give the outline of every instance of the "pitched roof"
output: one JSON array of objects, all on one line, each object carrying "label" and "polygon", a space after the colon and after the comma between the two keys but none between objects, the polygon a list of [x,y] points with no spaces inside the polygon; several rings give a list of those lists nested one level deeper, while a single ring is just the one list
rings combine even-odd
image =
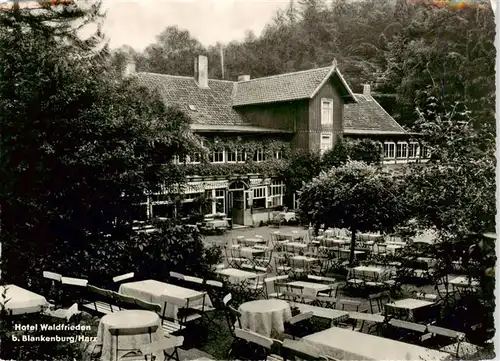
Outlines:
[{"label": "pitched roof", "polygon": [[395,119],[384,110],[381,106],[371,95],[355,94],[355,96],[357,103],[344,105],[344,134],[358,134],[362,135],[379,134],[407,134],[407,132],[397,123]]},{"label": "pitched roof", "polygon": [[347,101],[355,101],[353,94],[337,68],[334,66],[326,67],[266,77],[245,81],[238,82],[236,88],[233,100],[233,106],[270,103],[312,98],[321,87],[330,77],[334,76],[338,79],[342,89],[341,93]]},{"label": "pitched roof", "polygon": [[219,125],[251,125],[237,112],[232,108],[232,96],[235,85],[233,81],[212,80],[208,80],[209,88],[205,89],[198,86],[193,77],[176,76],[152,73],[137,73],[137,77],[140,84],[148,88],[157,90],[165,103],[178,106],[192,119],[194,124]]}]

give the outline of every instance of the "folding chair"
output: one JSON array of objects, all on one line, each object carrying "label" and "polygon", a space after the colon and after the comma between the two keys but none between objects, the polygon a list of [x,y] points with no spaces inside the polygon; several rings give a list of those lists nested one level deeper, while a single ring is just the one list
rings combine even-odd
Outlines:
[{"label": "folding chair", "polygon": [[61,277],[61,288],[62,292],[61,301],[62,299],[61,306],[63,307],[71,305],[76,302],[81,305],[85,297],[86,289],[89,280],[79,278],[65,277]]},{"label": "folding chair", "polygon": [[299,278],[307,274],[309,270],[309,264],[304,260],[298,260],[290,259],[291,271],[293,275],[294,276],[292,277]]},{"label": "folding chair", "polygon": [[238,346],[238,342],[233,344],[229,352],[229,359],[238,360],[248,360],[259,361],[266,360],[270,354],[274,341],[269,338],[248,330],[244,330],[240,328],[235,328],[234,333],[236,339],[242,341]]},{"label": "folding chair", "polygon": [[389,293],[387,292],[379,292],[381,293],[371,294],[368,296],[369,300],[370,308],[370,312],[373,314],[382,314],[384,311],[384,305],[387,303],[391,302],[391,298]]},{"label": "folding chair", "polygon": [[296,360],[296,359],[308,361],[328,360],[326,356],[322,356],[317,348],[304,342],[289,339],[285,339],[283,342],[282,351],[283,361],[292,360]]},{"label": "folding chair", "polygon": [[[188,308],[189,304],[188,300],[166,295],[162,295],[161,298],[164,303],[163,308],[163,312],[161,316],[162,320],[162,326],[165,332],[169,334],[184,330],[187,326],[187,324],[201,318],[201,314]],[[168,311],[172,311],[173,308],[172,314],[167,314]],[[200,297],[204,297],[203,293]]]},{"label": "folding chair", "polygon": [[[269,277],[264,279],[266,294],[266,298],[280,298],[282,295],[279,290],[276,289],[277,280],[278,281],[283,281],[289,278],[289,276],[287,275],[282,275],[284,276],[279,276]],[[273,293],[268,293],[268,288],[270,283],[274,291]]]},{"label": "folding chair", "polygon": [[337,302],[337,299],[333,297],[316,295],[318,296],[315,297],[314,304],[320,307],[327,308],[335,309],[335,306]]},{"label": "folding chair", "polygon": [[[182,346],[184,342],[184,336],[172,336],[168,338],[165,338],[160,341],[140,346],[139,349],[142,355],[134,355],[126,357],[123,357],[119,360],[130,361],[148,361],[147,355],[151,355],[151,360],[155,360],[153,354],[163,350],[164,357],[164,361],[174,360],[179,361],[178,348]],[[169,350],[173,350],[170,353]]]},{"label": "folding chair", "polygon": [[[113,337],[116,341],[114,347],[115,361],[117,361],[120,359],[125,359],[127,355],[136,357],[139,355],[143,356],[139,348],[119,348],[119,336],[127,336],[147,334],[149,335],[149,342],[152,343],[152,334],[157,331],[158,325],[148,327],[126,328],[120,328],[110,327],[109,329],[112,339],[112,345],[113,343]],[[120,358],[118,357],[118,353],[123,351],[127,352]]]},{"label": "folding chair", "polygon": [[180,273],[172,271],[170,272],[169,273],[170,277],[169,282],[170,282],[175,285],[182,286],[184,286],[185,282],[184,281],[184,275]]},{"label": "folding chair", "polygon": [[273,250],[267,250],[263,258],[255,258],[254,261],[256,266],[255,269],[262,272],[270,272],[272,269],[272,264],[271,266]]},{"label": "folding chair", "polygon": [[157,313],[159,315],[161,315],[161,311],[162,309],[161,305],[144,301],[140,299],[135,299],[136,306],[141,309]]},{"label": "folding chair", "polygon": [[242,314],[237,310],[233,307],[230,304],[232,300],[232,296],[229,292],[223,299],[224,309],[227,323],[232,333],[234,333],[235,325],[237,323],[239,328],[242,328],[241,323],[241,318]]},{"label": "folding chair", "polygon": [[259,296],[266,298],[266,292],[265,288],[266,286],[265,281],[264,281],[267,275],[268,274],[261,274],[256,277],[247,279],[243,284],[244,289],[248,292],[249,296],[253,298],[259,298]]},{"label": "folding chair", "polygon": [[[274,285],[274,292],[276,296],[275,298],[283,299],[287,299],[288,285],[287,283],[283,282],[275,282]],[[288,278],[288,276],[279,276],[282,277],[286,277],[287,280]]]},{"label": "folding chair", "polygon": [[276,257],[275,260],[275,271],[279,276],[284,275],[289,275],[291,268],[288,263],[288,259],[284,257]]},{"label": "folding chair", "polygon": [[131,273],[128,273],[113,277],[113,281],[114,283],[118,283],[123,281],[134,277],[134,272],[129,272]]},{"label": "folding chair", "polygon": [[56,307],[58,306],[61,300],[60,299],[61,288],[56,286],[56,282],[61,282],[62,276],[61,274],[56,273],[48,271],[43,271],[43,278],[50,280],[50,284],[47,291],[48,299],[49,303],[53,303]]},{"label": "folding chair", "polygon": [[309,330],[306,325],[308,325],[310,320],[313,316],[313,311],[308,311],[310,312],[301,313],[291,318],[285,322],[285,335],[290,335],[293,339],[305,337],[308,334]]},{"label": "folding chair", "polygon": [[303,300],[303,291],[304,287],[302,286],[293,285],[287,284],[287,289],[284,293],[285,298],[289,300],[291,302],[298,302],[296,301],[302,302]]},{"label": "folding chair", "polygon": [[432,325],[428,325],[427,328],[427,332],[435,336],[436,335],[448,338],[453,340],[456,341],[457,346],[456,353],[455,357],[459,358],[460,348],[460,344],[464,341],[465,337],[464,333]]}]

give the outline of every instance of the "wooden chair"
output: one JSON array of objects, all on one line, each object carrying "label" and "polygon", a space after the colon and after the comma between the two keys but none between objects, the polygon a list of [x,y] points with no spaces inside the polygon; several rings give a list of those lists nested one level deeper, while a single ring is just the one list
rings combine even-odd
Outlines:
[{"label": "wooden chair", "polygon": [[261,297],[266,298],[266,296],[267,292],[265,288],[266,288],[265,277],[266,279],[267,274],[261,274],[256,277],[247,279],[247,280],[243,283],[245,292],[248,292],[249,296],[253,298],[257,298]]},{"label": "wooden chair", "polygon": [[134,355],[123,357],[119,360],[128,361],[148,361],[148,355],[150,355],[152,361],[154,358],[153,354],[154,354],[160,351],[163,351],[165,361],[172,360],[179,361],[178,348],[182,346],[184,342],[184,336],[170,336],[172,337],[165,338],[160,341],[143,345],[139,347],[141,355]]},{"label": "wooden chair", "polygon": [[184,286],[185,285],[184,276],[183,274],[176,272],[171,271],[169,274],[170,277],[169,282],[175,285],[182,286]]},{"label": "wooden chair", "polygon": [[289,275],[289,272],[290,274],[292,268],[288,265],[288,261],[287,258],[283,257],[276,257],[275,260],[275,271],[279,276],[284,275]]},{"label": "wooden chair", "polygon": [[[183,309],[187,308],[187,300],[174,297],[166,295],[162,295],[161,298],[162,302],[164,303],[161,317],[162,321],[162,327],[164,331],[168,334],[173,334],[182,330],[185,328],[187,323],[195,320],[196,319],[201,318],[201,315],[195,313],[194,317],[188,317],[189,313]],[[172,310],[170,309],[174,308],[173,314],[167,314],[167,310]],[[177,309],[175,312],[175,307]]]},{"label": "wooden chair", "polygon": [[261,258],[255,258],[254,260],[256,267],[255,267],[258,271],[266,273],[270,272],[272,269],[272,258],[273,252],[271,249],[270,251],[266,251],[265,256]]},{"label": "wooden chair", "polygon": [[[127,356],[135,356],[140,355],[144,357],[141,352],[139,348],[119,348],[119,336],[126,336],[141,335],[145,334],[149,335],[149,342],[152,343],[152,334],[156,332],[158,325],[147,327],[125,328],[120,328],[110,327],[109,331],[111,334],[113,344],[113,339],[117,340],[114,346],[115,359],[116,361],[124,359],[125,361]],[[118,353],[123,351],[127,352],[120,358],[118,357]]]},{"label": "wooden chair", "polygon": [[284,294],[284,298],[291,302],[302,302],[303,300],[303,291],[304,287],[303,286],[299,286],[287,284],[287,290],[283,292]]},{"label": "wooden chair", "polygon": [[319,350],[315,347],[304,342],[294,340],[284,339],[282,349],[282,354],[284,361],[297,359],[302,360],[311,361],[324,360],[328,360],[326,357],[321,355]]},{"label": "wooden chair", "polygon": [[305,313],[301,313],[291,318],[285,322],[285,334],[290,335],[294,339],[303,337],[310,333],[306,325],[310,320],[313,316],[313,312],[310,311]]},{"label": "wooden chair", "polygon": [[134,277],[134,272],[129,272],[131,273],[128,273],[113,277],[113,282],[115,283],[119,283],[125,280],[130,279]]},{"label": "wooden chair", "polygon": [[223,299],[225,313],[227,322],[228,322],[229,329],[234,333],[235,325],[236,321],[238,323],[238,327],[242,329],[241,322],[241,318],[242,314],[237,310],[233,307],[230,304],[232,300],[232,296],[229,292]]},{"label": "wooden chair", "polygon": [[[282,293],[276,287],[276,282],[279,281],[283,281],[289,278],[289,276],[287,275],[282,275],[284,276],[279,276],[269,277],[264,279],[266,294],[266,298],[280,298],[282,297]],[[274,291],[273,293],[268,293],[268,288],[270,283],[271,284]]]},{"label": "wooden chair", "polygon": [[337,303],[337,299],[333,297],[326,296],[322,296],[318,294],[315,298],[315,299],[313,304],[318,306],[321,307],[335,309],[336,303]]},{"label": "wooden chair", "polygon": [[57,307],[61,301],[60,296],[61,288],[56,285],[57,283],[61,283],[62,275],[60,274],[48,271],[43,271],[43,278],[49,280],[48,288],[47,293],[49,303],[53,304]]},{"label": "wooden chair", "polygon": [[235,328],[234,333],[236,339],[244,342],[238,343],[233,343],[233,344],[229,352],[229,359],[238,360],[252,360],[259,361],[266,360],[271,353],[271,349],[275,341],[269,338],[248,330],[244,330],[240,328]]},{"label": "wooden chair", "polygon": [[389,292],[379,292],[381,293],[374,294],[370,294],[369,296],[370,312],[373,314],[377,313],[378,314],[384,313],[384,308],[385,304],[391,302],[391,298]]},{"label": "wooden chair", "polygon": [[83,303],[86,293],[86,289],[88,282],[88,280],[80,278],[64,277],[64,275],[61,279],[61,306],[64,307],[69,306],[76,302],[81,305]]}]

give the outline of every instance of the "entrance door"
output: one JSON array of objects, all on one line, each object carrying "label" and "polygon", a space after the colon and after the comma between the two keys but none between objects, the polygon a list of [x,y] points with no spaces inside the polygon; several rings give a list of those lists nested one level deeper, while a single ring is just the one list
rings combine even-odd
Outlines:
[{"label": "entrance door", "polygon": [[232,205],[231,210],[231,216],[233,224],[244,225],[244,215],[245,209],[244,194],[244,190],[233,190],[229,192],[231,198],[229,203]]}]

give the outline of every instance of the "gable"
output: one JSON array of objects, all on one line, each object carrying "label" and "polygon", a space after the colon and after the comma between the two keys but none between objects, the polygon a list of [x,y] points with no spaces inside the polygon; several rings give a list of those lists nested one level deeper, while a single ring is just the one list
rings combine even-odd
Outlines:
[{"label": "gable", "polygon": [[340,95],[344,97],[346,102],[356,102],[353,94],[337,68],[333,66],[321,68],[255,79],[236,83],[233,105],[238,106],[273,103],[313,98],[318,91],[332,77],[339,88]]}]

